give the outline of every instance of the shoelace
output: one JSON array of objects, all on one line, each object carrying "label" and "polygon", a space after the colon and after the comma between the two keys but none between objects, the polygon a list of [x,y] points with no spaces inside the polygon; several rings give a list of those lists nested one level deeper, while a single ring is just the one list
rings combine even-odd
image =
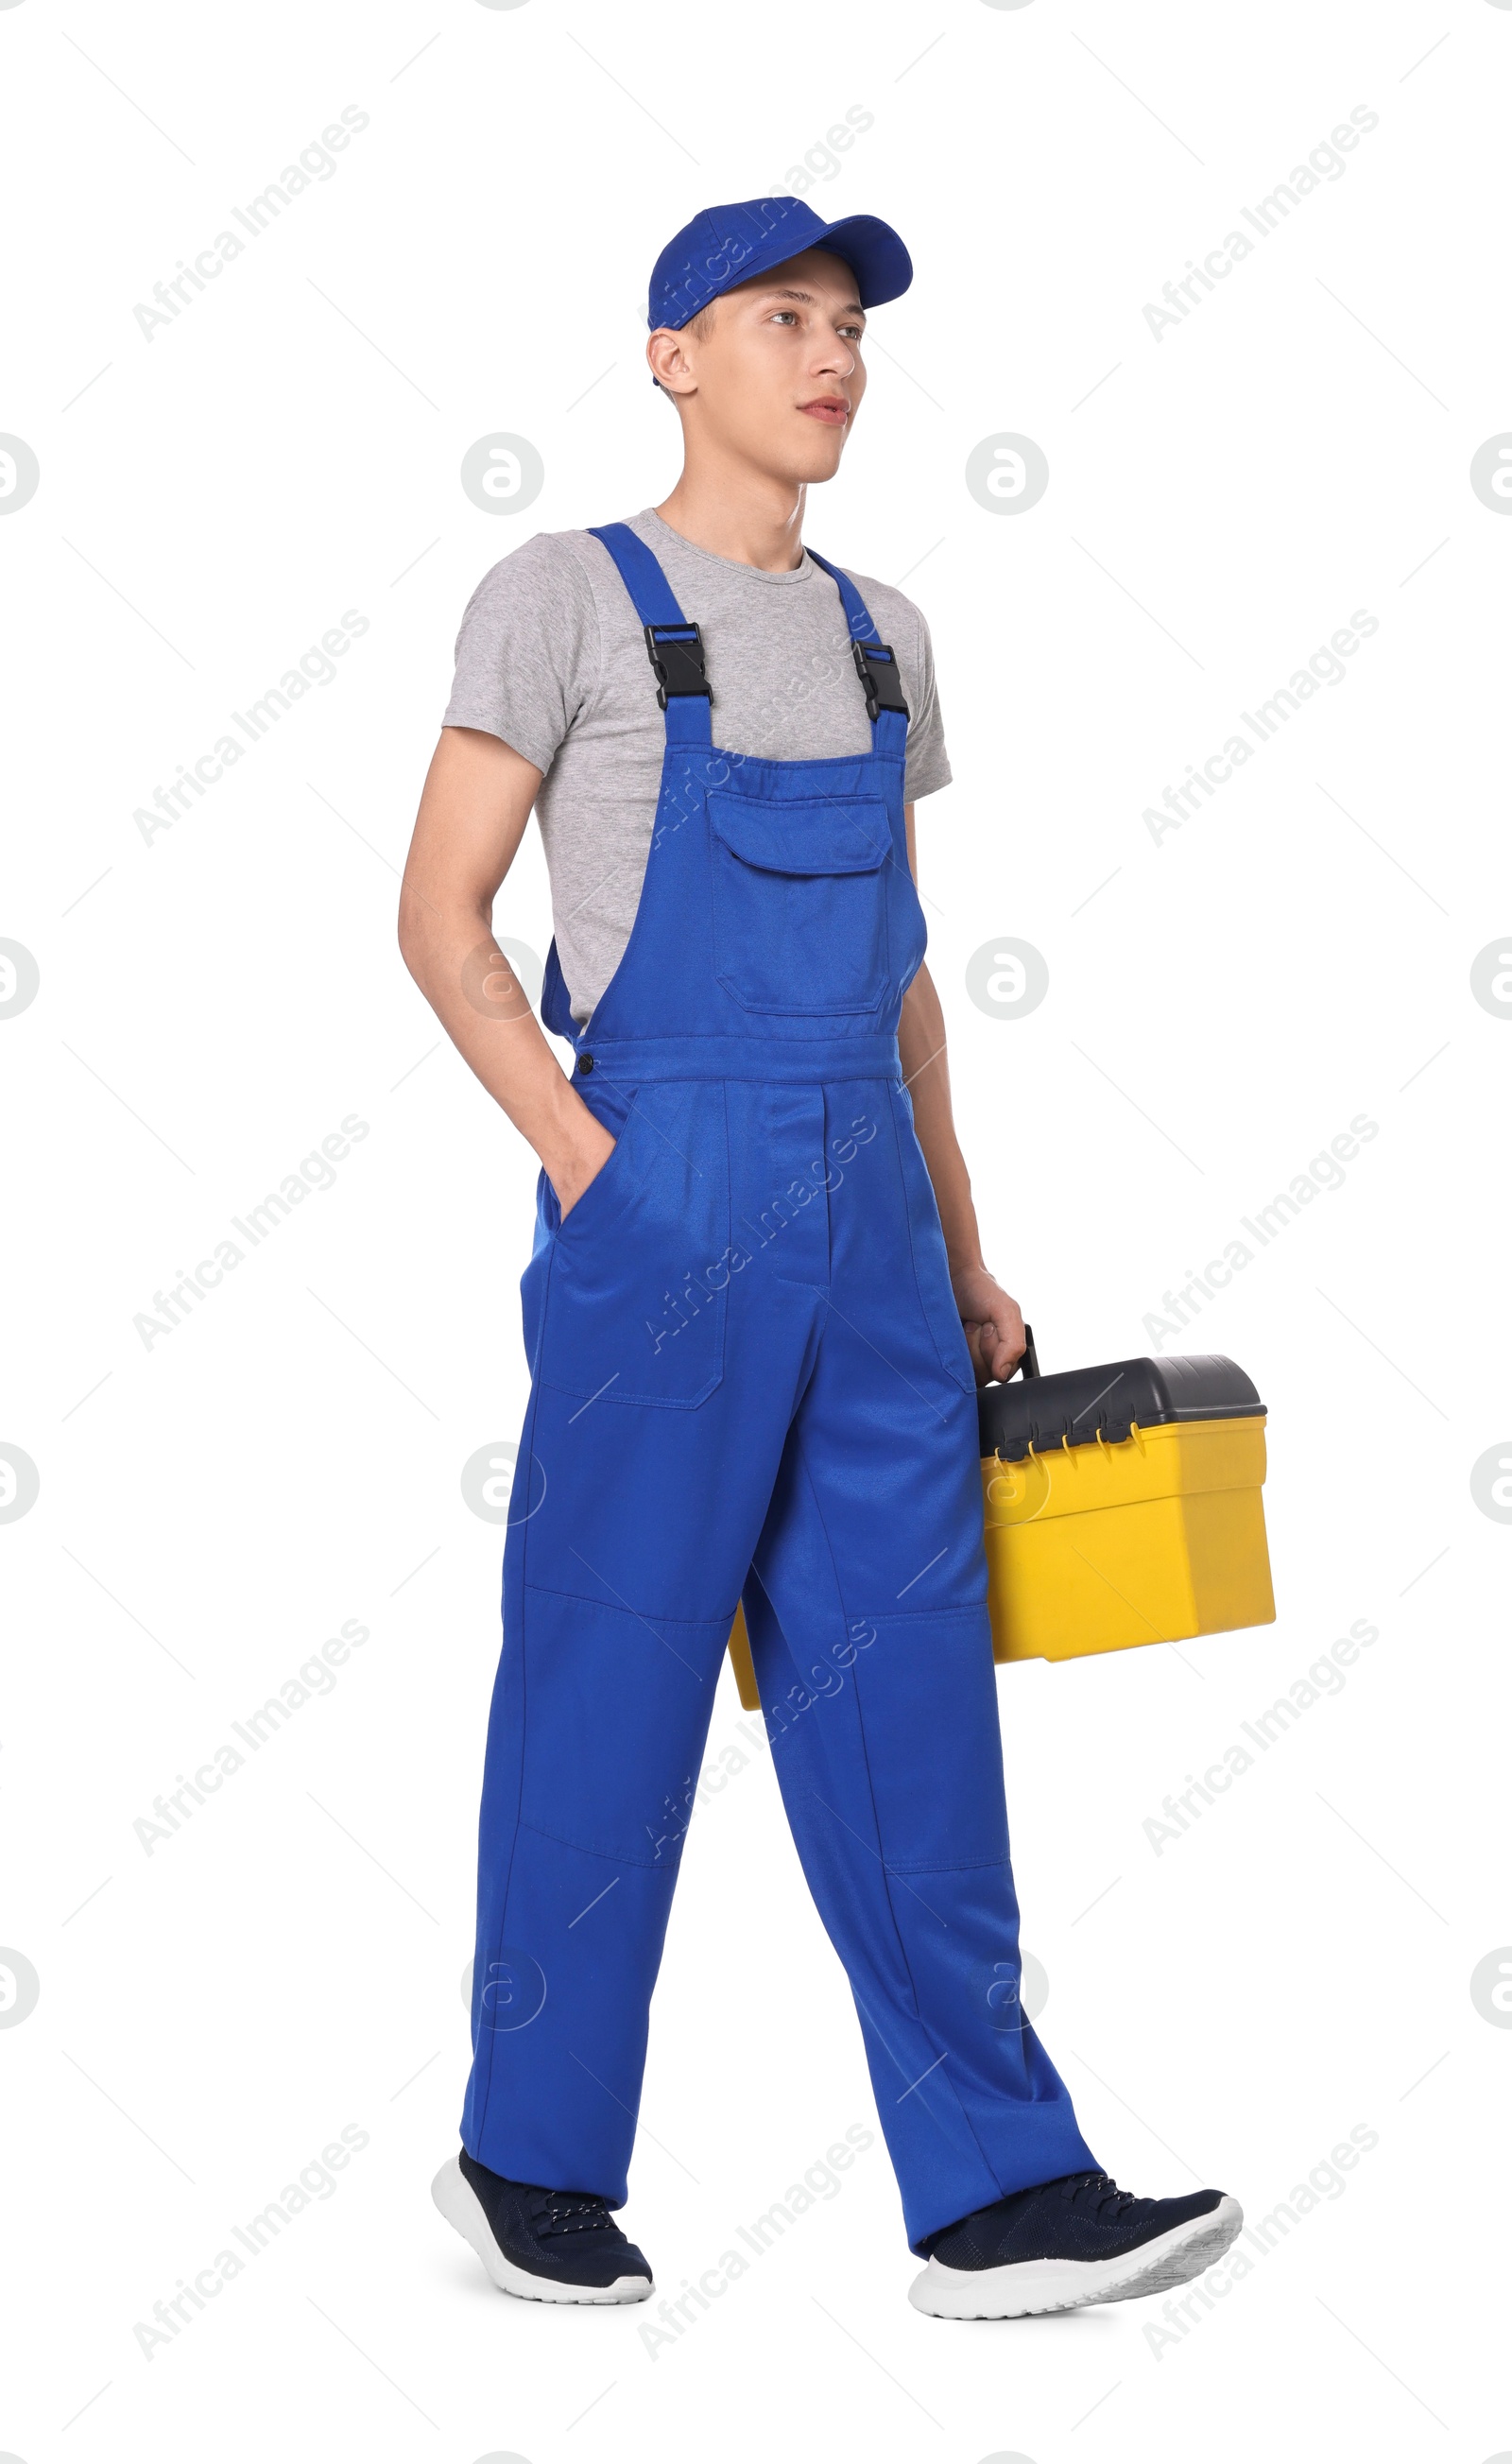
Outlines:
[{"label": "shoelace", "polygon": [[1125,2210],[1140,2203],[1135,2195],[1121,2189],[1106,2172],[1095,2172],[1072,2178],[1063,2187],[1063,2195],[1072,2204],[1087,2204],[1099,2214],[1110,2207],[1116,2219],[1121,2218]]},{"label": "shoelace", "polygon": [[532,2221],[543,2238],[565,2233],[613,2229],[609,2210],[603,2198],[595,2194],[556,2191],[533,2188],[527,2191]]}]

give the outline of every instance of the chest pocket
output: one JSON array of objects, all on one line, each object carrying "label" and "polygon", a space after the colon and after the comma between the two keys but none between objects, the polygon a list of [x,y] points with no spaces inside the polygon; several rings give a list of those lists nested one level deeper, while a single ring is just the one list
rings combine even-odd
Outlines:
[{"label": "chest pocket", "polygon": [[715,792],[709,796],[716,979],[743,1008],[758,1013],[791,1015],[864,1013],[880,1006],[888,985],[888,880],[893,843],[887,806],[879,797],[768,803]]}]

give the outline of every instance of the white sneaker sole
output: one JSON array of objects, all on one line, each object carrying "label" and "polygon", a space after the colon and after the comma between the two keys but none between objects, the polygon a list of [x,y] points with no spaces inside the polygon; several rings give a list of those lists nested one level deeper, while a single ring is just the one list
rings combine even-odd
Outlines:
[{"label": "white sneaker sole", "polygon": [[1136,2299],[1165,2291],[1204,2273],[1232,2245],[1243,2224],[1239,2202],[1225,2194],[1217,2208],[1116,2258],[1098,2261],[1054,2260],[1018,2262],[981,2271],[954,2270],[932,2258],[909,2289],[909,2303],[929,2316],[958,2320],[1003,2319],[1059,2311],[1091,2303]]},{"label": "white sneaker sole", "polygon": [[430,2192],[439,2211],[475,2251],[495,2287],[519,2298],[551,2303],[581,2305],[606,2305],[637,2302],[650,2298],[655,2286],[640,2276],[621,2277],[603,2287],[561,2284],[537,2276],[514,2264],[498,2247],[480,2202],[454,2156],[437,2172]]}]

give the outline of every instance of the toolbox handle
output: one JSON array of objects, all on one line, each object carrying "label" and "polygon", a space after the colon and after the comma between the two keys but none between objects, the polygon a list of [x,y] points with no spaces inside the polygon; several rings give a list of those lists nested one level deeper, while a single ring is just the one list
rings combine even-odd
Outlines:
[{"label": "toolbox handle", "polygon": [[1026,1382],[1030,1379],[1039,1377],[1041,1374],[1035,1345],[1032,1327],[1025,1322],[1025,1347],[1015,1374],[1020,1375]]}]

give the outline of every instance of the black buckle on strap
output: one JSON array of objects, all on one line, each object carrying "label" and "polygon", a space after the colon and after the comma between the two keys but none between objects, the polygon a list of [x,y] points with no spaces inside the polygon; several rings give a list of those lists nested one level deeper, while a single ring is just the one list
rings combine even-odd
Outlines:
[{"label": "black buckle on strap", "polygon": [[646,625],[644,628],[648,656],[658,682],[658,705],[665,712],[669,697],[702,696],[712,701],[712,692],[706,678],[704,650],[700,627],[696,623],[676,627]]},{"label": "black buckle on strap", "polygon": [[893,651],[890,647],[880,643],[865,644],[855,640],[852,645],[854,661],[858,675],[866,691],[867,716],[874,724],[881,710],[897,711],[907,719],[909,715]]}]

